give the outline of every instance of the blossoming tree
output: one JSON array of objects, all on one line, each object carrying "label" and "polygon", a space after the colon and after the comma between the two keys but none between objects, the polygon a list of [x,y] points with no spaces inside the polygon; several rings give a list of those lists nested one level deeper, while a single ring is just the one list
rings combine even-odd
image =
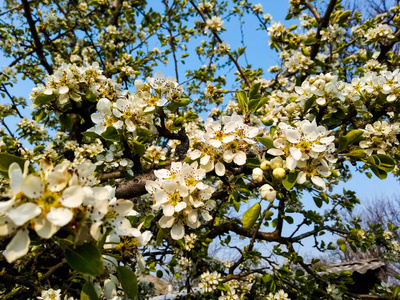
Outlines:
[{"label": "blossoming tree", "polygon": [[[194,300],[193,285],[199,284],[202,299],[328,299],[357,298],[348,289],[351,284],[350,273],[334,274],[317,265],[317,258],[307,262],[300,254],[308,251],[302,242],[309,238],[317,250],[324,252],[337,248],[365,251],[378,245],[384,249],[382,258],[398,260],[400,247],[395,238],[397,228],[390,223],[363,229],[358,221],[342,222],[340,210],[352,211],[360,202],[352,190],[334,195],[332,188],[351,176],[350,164],[357,166],[357,171],[384,180],[390,172],[397,176],[399,158],[400,56],[392,50],[400,38],[400,6],[396,6],[373,18],[363,19],[361,12],[345,10],[339,0],[331,0],[322,5],[306,0],[291,0],[287,19],[295,19],[296,24],[289,27],[273,20],[262,5],[243,1],[158,1],[155,7],[143,0],[39,1],[5,0],[1,14],[0,37],[1,49],[10,62],[1,72],[0,137],[0,297],[7,299],[135,299],[146,294],[138,285],[137,275],[155,272],[158,277],[185,277],[183,288]],[[243,65],[246,48],[233,49],[222,37],[234,17],[257,18],[261,34],[269,34],[269,46],[278,52],[282,62],[267,71]],[[28,99],[12,96],[23,78],[36,84]],[[209,248],[217,244],[233,252],[235,260],[209,256]],[[399,288],[376,288],[364,297],[396,296]],[[171,59],[175,75],[167,78],[156,68],[161,63],[167,64]],[[202,68],[183,70],[184,63],[196,58],[205,64]],[[223,73],[233,68],[236,74],[226,78]],[[335,234],[334,238],[323,238],[326,233]],[[313,201],[302,200],[307,193]],[[227,87],[235,80],[234,88]]]}]

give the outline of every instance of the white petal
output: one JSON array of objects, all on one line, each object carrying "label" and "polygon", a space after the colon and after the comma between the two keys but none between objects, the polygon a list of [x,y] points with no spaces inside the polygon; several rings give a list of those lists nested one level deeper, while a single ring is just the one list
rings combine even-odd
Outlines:
[{"label": "white petal", "polygon": [[306,181],[306,173],[302,171],[300,171],[299,176],[297,180],[297,183],[302,184]]},{"label": "white petal", "polygon": [[33,203],[29,202],[21,205],[13,209],[10,209],[8,213],[8,217],[18,226],[22,225],[26,222],[36,217],[41,214],[42,209],[37,205]]},{"label": "white petal", "polygon": [[0,212],[3,212],[7,210],[13,205],[14,205],[15,201],[15,197],[10,200],[6,201],[1,201],[0,204]]},{"label": "white petal", "polygon": [[47,220],[49,221],[53,224],[60,227],[64,226],[70,222],[73,216],[73,214],[71,210],[67,208],[51,208],[50,212],[46,215]]},{"label": "white petal", "polygon": [[201,213],[204,220],[208,222],[208,221],[212,220],[212,216],[210,215],[208,211],[204,210],[202,210]]},{"label": "white petal", "polygon": [[301,159],[302,153],[300,149],[295,147],[292,147],[288,150],[290,150],[290,153],[293,158],[297,161]]},{"label": "white petal", "polygon": [[132,213],[133,206],[133,202],[128,200],[124,200],[120,199],[121,200],[117,200],[113,207],[114,210],[118,215],[125,216],[131,213]]},{"label": "white petal", "polygon": [[273,149],[270,149],[266,152],[269,154],[275,156],[280,156],[285,154],[285,152],[279,149],[271,148]]},{"label": "white petal", "polygon": [[137,245],[138,247],[142,247],[146,245],[147,245],[147,244],[150,240],[152,236],[152,233],[149,231],[145,231],[142,235],[137,238]]},{"label": "white petal", "polygon": [[48,187],[51,192],[56,192],[60,191],[66,187],[71,177],[70,173],[66,171],[52,171],[47,178]]},{"label": "white petal", "polygon": [[60,202],[66,207],[72,208],[77,207],[81,205],[85,197],[85,190],[80,186],[75,185],[77,186],[71,186],[65,189],[61,198],[60,197]]},{"label": "white petal", "polygon": [[40,237],[46,239],[48,239],[53,236],[52,235],[56,233],[60,227],[57,226],[48,221],[46,217],[40,216],[35,221],[35,230]]},{"label": "white petal", "polygon": [[163,228],[168,228],[172,227],[173,223],[174,225],[175,218],[172,216],[167,216],[163,215],[160,219],[159,222],[160,227]]},{"label": "white petal", "polygon": [[69,92],[69,88],[66,86],[60,86],[58,90],[59,94],[64,95],[62,94],[67,94]]},{"label": "white petal", "polygon": [[41,178],[38,177],[31,174],[27,176],[26,176],[23,181],[23,186],[22,188],[25,195],[31,198],[35,198],[39,197],[43,194],[44,188],[44,186]]},{"label": "white petal", "polygon": [[112,300],[113,298],[117,296],[117,292],[115,283],[108,279],[107,278],[104,282],[104,295],[107,300]]},{"label": "white petal", "polygon": [[187,206],[185,202],[179,202],[175,207],[175,211],[178,212],[179,212],[186,208],[186,206]]},{"label": "white petal", "polygon": [[23,256],[28,252],[29,248],[30,241],[28,231],[26,230],[20,230],[18,232],[7,246],[5,256],[7,261],[10,263]]},{"label": "white petal", "polygon": [[9,166],[8,175],[9,173],[10,185],[11,190],[14,195],[22,191],[23,174],[22,171],[19,165],[15,162]]},{"label": "white petal", "polygon": [[178,240],[182,238],[183,238],[184,234],[185,234],[185,230],[183,225],[179,224],[176,224],[172,227],[171,232],[171,236],[174,240]]},{"label": "white petal", "polygon": [[223,163],[219,162],[217,162],[217,164],[215,166],[215,171],[218,176],[224,176],[225,174],[225,165]]},{"label": "white petal", "polygon": [[175,209],[173,205],[171,204],[167,204],[169,205],[164,205],[163,208],[163,212],[165,216],[169,217],[173,215],[175,211]]},{"label": "white petal", "polygon": [[317,144],[313,144],[311,147],[311,150],[319,153],[324,151],[326,150],[326,146],[324,145]]},{"label": "white petal", "polygon": [[246,152],[240,151],[238,152],[237,152],[234,158],[234,162],[238,165],[244,165],[246,162],[247,157],[245,153]]},{"label": "white petal", "polygon": [[297,161],[291,156],[289,156],[288,158],[287,156],[286,162],[286,166],[289,170],[293,170],[295,169],[297,165]]},{"label": "white petal", "polygon": [[314,184],[323,188],[324,189],[326,189],[326,185],[324,181],[321,177],[317,176],[313,176],[312,175],[311,180]]},{"label": "white petal", "polygon": [[289,142],[294,143],[299,143],[301,140],[301,136],[299,132],[295,129],[290,127],[286,130],[286,137]]},{"label": "white petal", "polygon": [[223,155],[224,160],[229,163],[232,161],[235,155],[231,150],[228,150],[224,152]]}]

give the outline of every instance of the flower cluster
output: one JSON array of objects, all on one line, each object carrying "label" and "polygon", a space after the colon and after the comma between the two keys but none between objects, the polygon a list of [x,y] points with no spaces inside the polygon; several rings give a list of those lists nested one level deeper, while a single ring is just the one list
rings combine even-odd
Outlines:
[{"label": "flower cluster", "polygon": [[[121,87],[115,80],[106,78],[102,73],[102,71],[97,63],[93,63],[95,64],[84,67],[79,67],[74,64],[70,65],[64,64],[54,72],[54,74],[48,76],[44,85],[39,84],[37,87],[33,88],[30,98],[34,103],[38,96],[44,96],[50,99],[56,99],[56,101],[52,101],[53,105],[64,107],[68,104],[70,100],[77,102],[81,102],[83,98],[88,98],[92,101],[93,96],[100,98],[104,97],[114,101],[126,92],[121,92]],[[36,107],[35,103],[32,107]]]},{"label": "flower cluster", "polygon": [[111,237],[120,235],[141,237],[140,231],[132,226],[125,216],[136,214],[131,201],[121,199],[117,200],[114,196],[115,189],[109,186],[103,187],[95,187],[96,180],[93,174],[96,166],[87,160],[76,166],[66,160],[55,166],[50,161],[42,160],[36,174],[28,174],[30,162],[26,161],[23,171],[18,163],[12,163],[9,168],[10,188],[7,194],[10,200],[1,202],[0,209],[0,236],[9,235],[14,236],[6,248],[5,258],[11,262],[26,254],[29,249],[30,240],[29,235],[29,228],[33,229],[40,238],[49,239],[62,227],[73,234],[77,235],[82,227],[90,224],[90,233],[97,241],[107,228],[112,228]]},{"label": "flower cluster", "polygon": [[359,144],[361,148],[364,148],[367,155],[371,155],[375,152],[379,154],[392,154],[392,152],[397,150],[393,146],[399,147],[399,142],[396,136],[400,131],[400,124],[398,123],[389,124],[387,121],[377,121],[372,124],[367,124],[364,131],[363,136],[364,140],[362,140]]},{"label": "flower cluster", "polygon": [[203,288],[204,292],[213,292],[217,287],[220,282],[221,278],[221,274],[215,271],[211,273],[208,271],[207,271],[201,275],[201,282],[199,283],[199,287]]},{"label": "flower cluster", "polygon": [[152,121],[152,115],[147,113],[154,111],[158,107],[162,107],[169,101],[179,101],[183,93],[183,88],[172,78],[165,78],[162,72],[157,72],[153,78],[147,78],[147,82],[137,79],[135,82],[135,87],[137,91],[133,94],[118,98],[115,102],[111,99],[105,98],[100,99],[97,105],[97,112],[92,114],[91,118],[95,125],[92,130],[96,133],[100,134],[106,131],[107,127],[112,126],[117,129],[119,129],[125,126],[126,130],[135,134],[137,127],[149,129],[155,133],[156,131]]},{"label": "flower cluster", "polygon": [[215,200],[210,200],[215,188],[201,182],[207,172],[203,169],[199,168],[197,161],[191,164],[178,162],[172,162],[170,170],[155,170],[154,173],[158,179],[155,181],[146,181],[146,188],[154,201],[152,208],[155,210],[162,208],[164,214],[159,221],[159,225],[163,228],[171,228],[171,235],[173,239],[178,240],[184,237],[185,233],[184,224],[192,228],[198,228],[201,224],[199,219],[200,215],[204,221],[210,221],[212,218],[209,213],[215,206]]},{"label": "flower cluster", "polygon": [[225,174],[225,167],[224,162],[229,163],[233,162],[240,166],[245,164],[247,159],[246,150],[256,143],[254,139],[259,131],[257,128],[244,124],[242,117],[234,113],[232,116],[225,116],[221,118],[222,120],[215,121],[212,119],[205,120],[205,131],[197,130],[193,137],[192,148],[187,155],[193,160],[200,159],[200,163],[201,167],[208,172],[215,170],[217,175],[222,176]]},{"label": "flower cluster", "polygon": [[331,174],[331,164],[337,161],[333,154],[335,152],[334,137],[324,126],[317,126],[315,120],[311,122],[307,120],[296,123],[296,128],[285,123],[280,123],[273,136],[273,144],[275,148],[269,149],[268,153],[275,156],[285,156],[286,168],[290,170],[300,169],[298,180],[299,185],[303,183],[310,178],[314,184],[325,189],[326,186],[324,181],[321,177],[325,177]]},{"label": "flower cluster", "polygon": [[278,292],[274,294],[272,293],[269,294],[266,299],[269,300],[290,300],[290,297],[289,299],[287,292],[286,294],[283,290],[279,290]]}]

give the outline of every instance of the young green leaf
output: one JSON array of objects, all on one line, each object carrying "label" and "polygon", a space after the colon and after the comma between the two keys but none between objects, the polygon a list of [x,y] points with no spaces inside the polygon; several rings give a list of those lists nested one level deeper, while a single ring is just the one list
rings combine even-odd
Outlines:
[{"label": "young green leaf", "polygon": [[261,206],[259,202],[257,202],[251,207],[243,214],[243,218],[242,223],[243,221],[243,227],[246,229],[250,229],[253,227],[259,216],[261,211]]}]

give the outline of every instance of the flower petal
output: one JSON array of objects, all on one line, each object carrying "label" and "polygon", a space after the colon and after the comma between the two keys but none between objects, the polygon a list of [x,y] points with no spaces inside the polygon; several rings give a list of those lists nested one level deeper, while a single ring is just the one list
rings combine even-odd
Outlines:
[{"label": "flower petal", "polygon": [[26,222],[36,217],[41,214],[42,210],[38,205],[30,202],[21,205],[13,209],[10,209],[8,213],[8,217],[18,226],[22,225]]},{"label": "flower petal", "polygon": [[71,186],[65,189],[61,198],[60,197],[60,202],[66,207],[72,208],[77,207],[81,205],[85,197],[85,190],[80,186],[74,185],[76,186]]},{"label": "flower petal", "polygon": [[48,239],[53,236],[52,235],[56,233],[60,227],[59,227],[48,221],[46,217],[40,216],[35,221],[35,230],[40,237],[46,239]]},{"label": "flower petal", "polygon": [[24,229],[19,231],[18,232],[7,246],[5,256],[8,262],[11,263],[17,259],[23,256],[28,252],[29,248],[30,241],[28,231]]},{"label": "flower petal", "polygon": [[71,210],[67,208],[51,208],[50,212],[46,215],[47,220],[49,221],[53,224],[60,227],[64,226],[70,222],[73,216],[73,214]]},{"label": "flower petal", "polygon": [[184,226],[181,224],[176,224],[172,227],[171,232],[171,237],[175,240],[179,240],[184,237],[185,231]]}]

